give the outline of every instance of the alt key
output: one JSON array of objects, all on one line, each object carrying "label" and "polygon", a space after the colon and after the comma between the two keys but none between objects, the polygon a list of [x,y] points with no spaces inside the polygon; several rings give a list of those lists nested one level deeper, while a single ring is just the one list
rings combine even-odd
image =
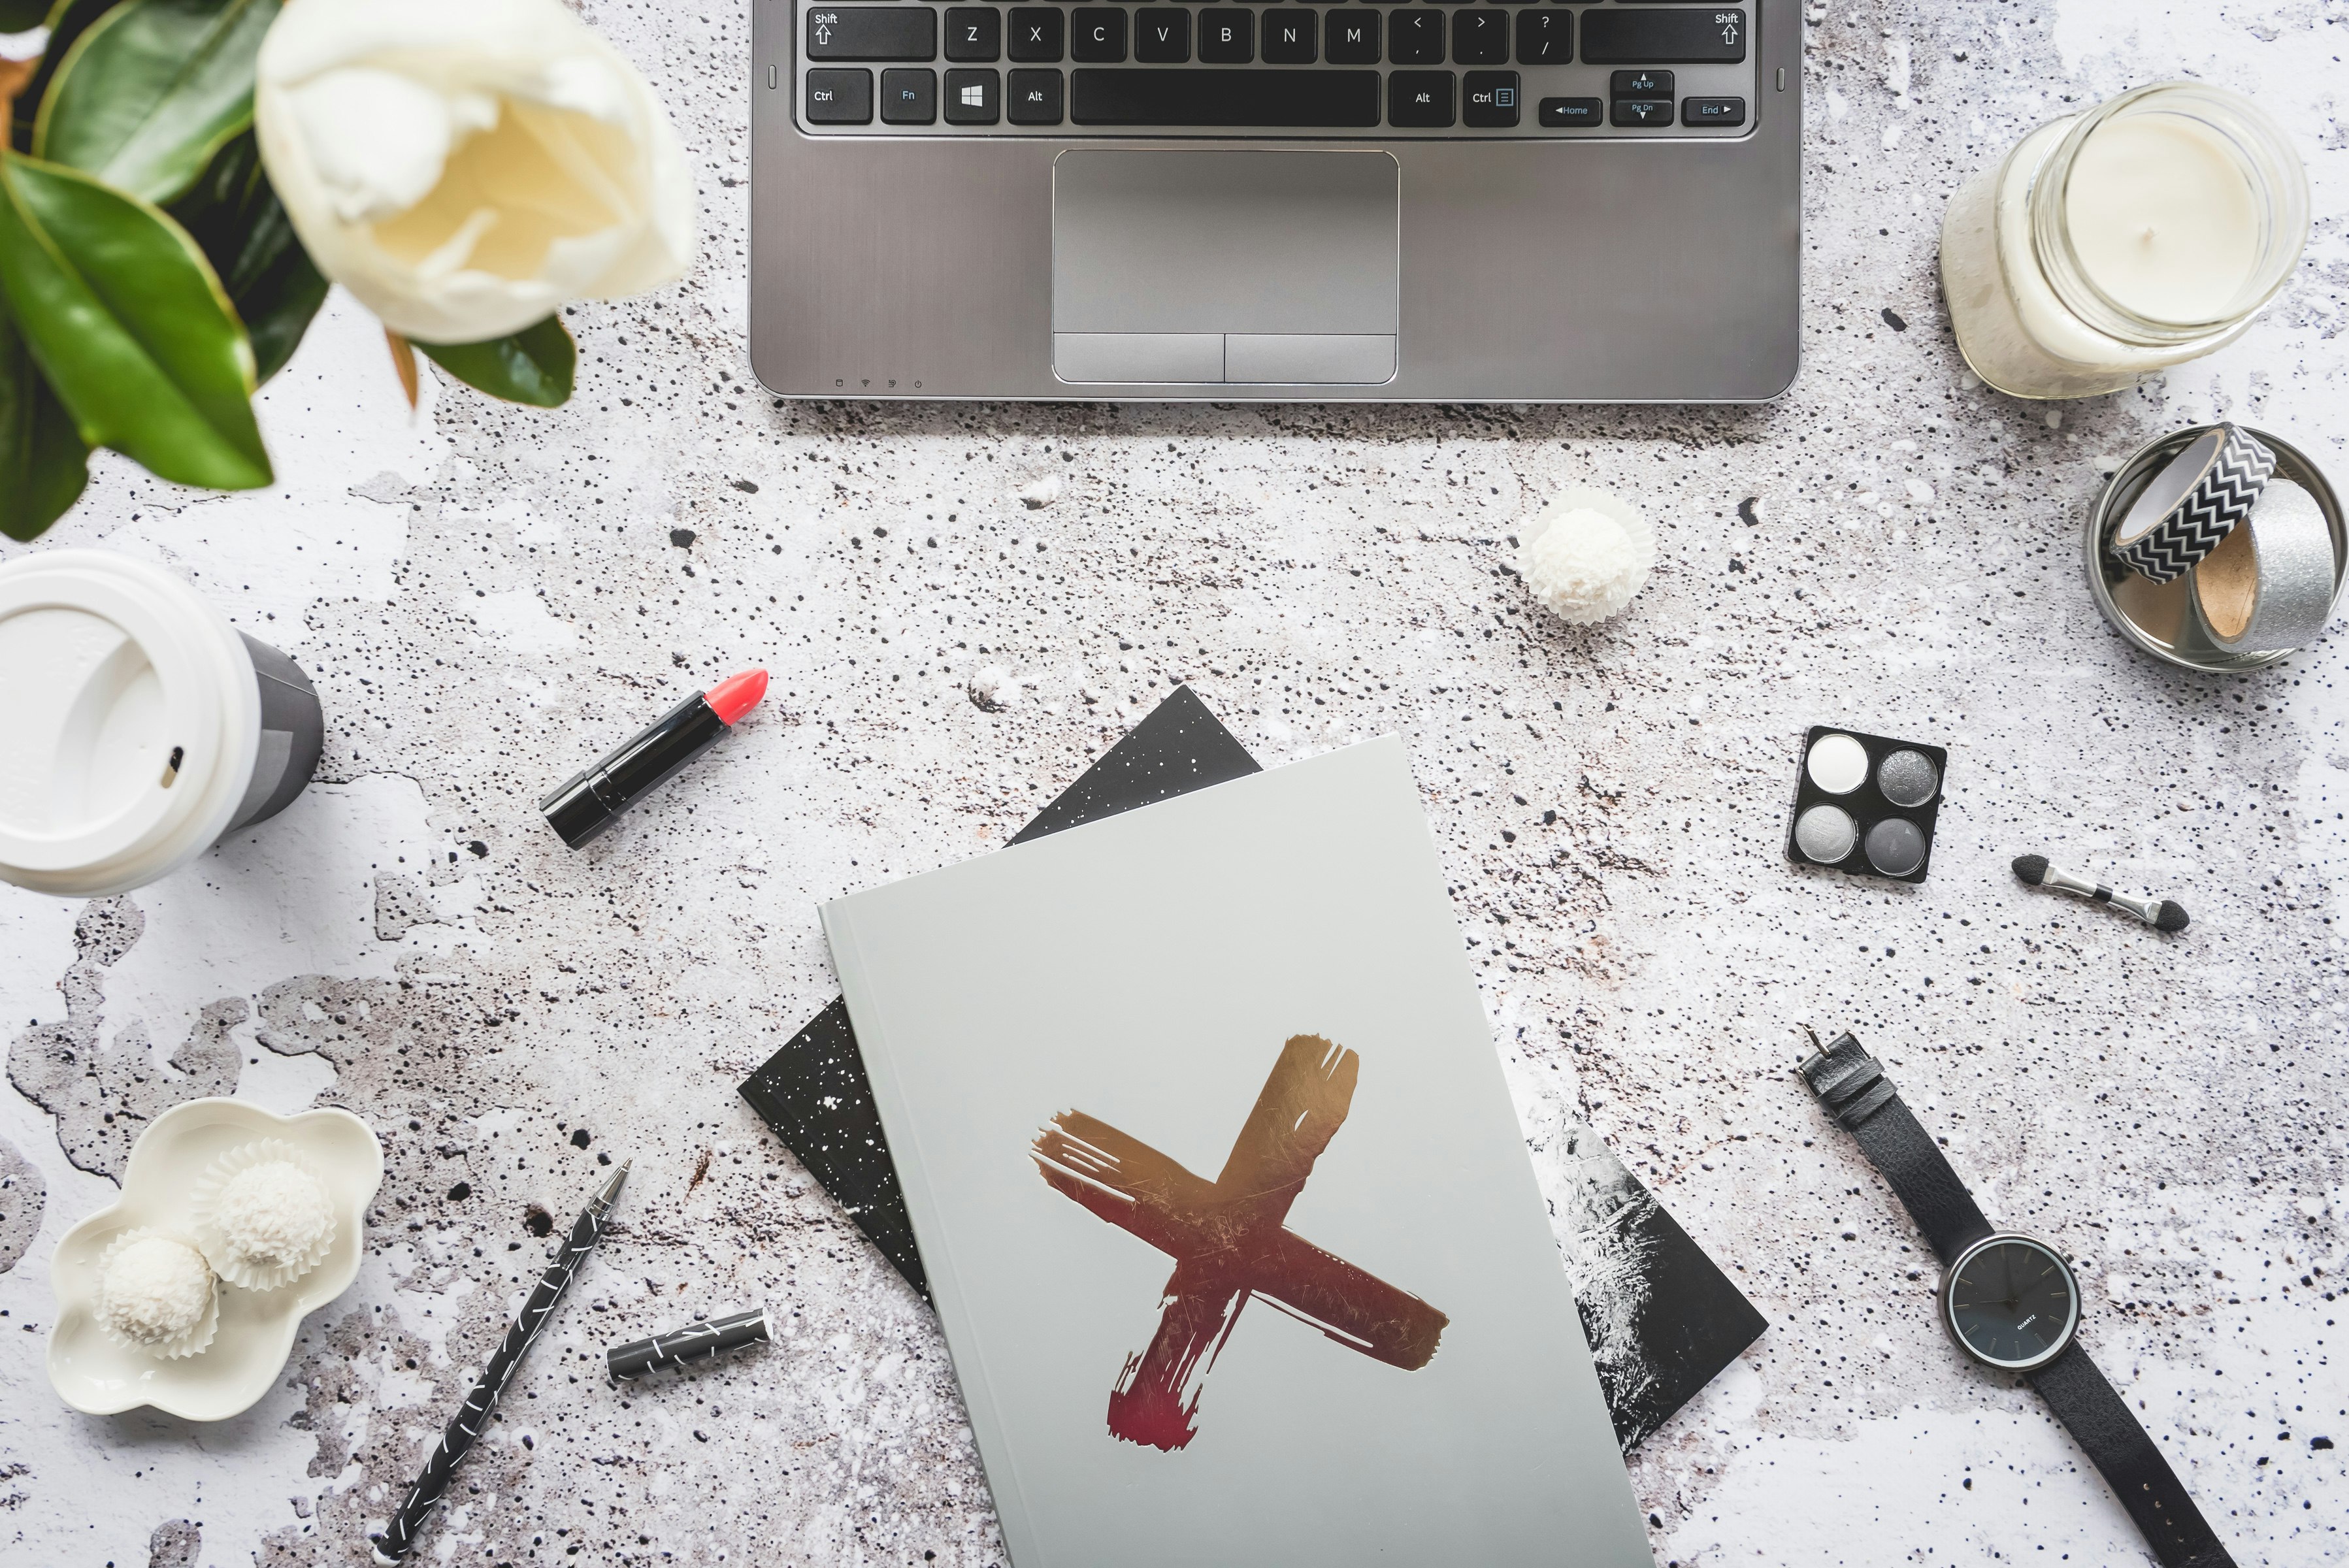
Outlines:
[{"label": "alt key", "polygon": [[1604,124],[1604,103],[1599,98],[1546,98],[1537,104],[1537,120],[1541,127],[1552,129],[1598,128]]}]

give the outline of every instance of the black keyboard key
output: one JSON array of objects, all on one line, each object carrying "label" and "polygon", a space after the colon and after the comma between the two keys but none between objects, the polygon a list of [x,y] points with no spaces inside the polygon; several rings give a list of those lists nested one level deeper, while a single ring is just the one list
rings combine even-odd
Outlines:
[{"label": "black keyboard key", "polygon": [[1263,17],[1262,57],[1267,63],[1294,65],[1313,63],[1317,58],[1317,14],[1310,9],[1284,7],[1277,11],[1268,11]]},{"label": "black keyboard key", "polygon": [[1506,63],[1508,58],[1508,30],[1510,18],[1506,12],[1481,10],[1457,12],[1453,15],[1452,46],[1454,61],[1464,65],[1486,65]]},{"label": "black keyboard key", "polygon": [[1123,8],[1105,5],[1085,5],[1069,13],[1070,52],[1072,59],[1082,62],[1105,63],[1123,62],[1126,57],[1127,15]]},{"label": "black keyboard key", "polygon": [[1550,129],[1578,129],[1597,128],[1604,124],[1604,103],[1598,98],[1547,98],[1540,100],[1537,107],[1537,121],[1540,126]]},{"label": "black keyboard key", "polygon": [[952,125],[991,125],[997,123],[1000,114],[1000,78],[998,71],[987,68],[947,69],[945,74],[945,120]]},{"label": "black keyboard key", "polygon": [[1015,69],[1009,73],[1006,95],[1007,117],[1013,125],[1058,125],[1063,119],[1063,88],[1061,73],[1056,69]]},{"label": "black keyboard key", "polygon": [[937,13],[925,7],[896,5],[822,7],[807,13],[806,55],[810,60],[897,60],[927,61],[936,57]]},{"label": "black keyboard key", "polygon": [[1610,72],[1610,94],[1613,98],[1646,99],[1671,98],[1675,96],[1675,74],[1670,70],[1631,69]]},{"label": "black keyboard key", "polygon": [[1671,126],[1674,119],[1674,102],[1669,99],[1615,99],[1612,106],[1611,124],[1619,128]]},{"label": "black keyboard key", "polygon": [[1746,57],[1748,26],[1744,11],[1731,9],[1670,11],[1659,9],[1602,10],[1595,7],[1583,15],[1583,59],[1598,64],[1742,63]]},{"label": "black keyboard key", "polygon": [[902,67],[884,70],[881,74],[881,118],[884,123],[929,125],[936,119],[936,78],[935,71],[926,67]]},{"label": "black keyboard key", "polygon": [[1070,72],[1070,117],[1077,124],[1178,127],[1371,128],[1380,124],[1379,76],[1375,71],[1081,68]]},{"label": "black keyboard key", "polygon": [[1444,59],[1444,15],[1413,6],[1411,10],[1393,12],[1390,17],[1390,58],[1393,63],[1402,65],[1438,64]]},{"label": "black keyboard key", "polygon": [[1150,4],[1138,8],[1133,15],[1134,58],[1140,62],[1169,64],[1185,62],[1190,59],[1190,10],[1179,6]]},{"label": "black keyboard key", "polygon": [[812,124],[864,124],[872,121],[873,74],[864,68],[810,69],[806,78],[806,119]]},{"label": "black keyboard key", "polygon": [[1745,123],[1746,107],[1743,98],[1728,97],[1692,97],[1682,101],[1682,122],[1690,127],[1709,126],[1735,127]]},{"label": "black keyboard key", "polygon": [[1389,73],[1389,121],[1392,127],[1409,129],[1442,129],[1453,127],[1455,118],[1454,98],[1455,78],[1450,71],[1397,71]]},{"label": "black keyboard key", "polygon": [[1564,10],[1525,11],[1516,15],[1516,57],[1520,65],[1558,65],[1570,63],[1572,57],[1572,14]]},{"label": "black keyboard key", "polygon": [[1328,19],[1327,59],[1332,64],[1353,65],[1376,65],[1381,59],[1381,15],[1374,11],[1331,12]]},{"label": "black keyboard key", "polygon": [[1202,62],[1222,64],[1245,64],[1254,59],[1254,13],[1242,7],[1209,6],[1198,12],[1198,57]]},{"label": "black keyboard key", "polygon": [[1463,77],[1463,124],[1473,129],[1502,129],[1516,127],[1520,122],[1520,88],[1518,72],[1511,71],[1469,71]]},{"label": "black keyboard key", "polygon": [[1018,6],[1006,14],[1008,35],[1008,57],[1016,61],[1059,61],[1063,56],[1064,13],[1045,6]]},{"label": "black keyboard key", "polygon": [[955,7],[945,12],[945,58],[950,61],[994,61],[999,57],[1002,13],[981,6]]}]

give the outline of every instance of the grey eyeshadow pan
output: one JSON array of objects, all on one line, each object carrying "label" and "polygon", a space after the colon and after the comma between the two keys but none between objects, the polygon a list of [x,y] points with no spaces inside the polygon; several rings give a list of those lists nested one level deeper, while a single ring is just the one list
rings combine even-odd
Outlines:
[{"label": "grey eyeshadow pan", "polygon": [[1932,799],[1940,785],[1937,771],[1930,759],[1916,750],[1901,749],[1885,757],[1878,769],[1877,782],[1884,797],[1894,804],[1907,809],[1920,806]]},{"label": "grey eyeshadow pan", "polygon": [[1864,846],[1868,862],[1887,876],[1905,876],[1915,872],[1925,859],[1927,845],[1924,832],[1913,822],[1904,818],[1888,818],[1874,824],[1868,831]]},{"label": "grey eyeshadow pan", "polygon": [[1855,820],[1837,806],[1820,804],[1803,813],[1795,826],[1795,841],[1802,852],[1815,861],[1832,865],[1849,856],[1857,835]]}]

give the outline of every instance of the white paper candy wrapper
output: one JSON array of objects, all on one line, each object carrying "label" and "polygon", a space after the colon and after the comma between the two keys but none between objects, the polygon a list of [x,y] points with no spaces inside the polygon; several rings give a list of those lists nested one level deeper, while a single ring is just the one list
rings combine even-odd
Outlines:
[{"label": "white paper candy wrapper", "polygon": [[108,1336],[160,1358],[176,1359],[192,1356],[209,1346],[217,1330],[219,1305],[216,1281],[202,1253],[184,1238],[142,1226],[122,1233],[101,1253],[97,1318]]},{"label": "white paper candy wrapper", "polygon": [[290,1284],[316,1267],[331,1249],[336,1232],[333,1203],[326,1183],[304,1154],[280,1140],[265,1139],[238,1147],[216,1159],[199,1180],[194,1192],[194,1232],[207,1259],[222,1278],[246,1290],[267,1291]]},{"label": "white paper candy wrapper", "polygon": [[1598,623],[1621,611],[1646,583],[1657,560],[1653,530],[1640,514],[1612,494],[1589,487],[1577,487],[1561,493],[1521,532],[1516,569],[1536,599],[1568,622],[1579,624]]}]

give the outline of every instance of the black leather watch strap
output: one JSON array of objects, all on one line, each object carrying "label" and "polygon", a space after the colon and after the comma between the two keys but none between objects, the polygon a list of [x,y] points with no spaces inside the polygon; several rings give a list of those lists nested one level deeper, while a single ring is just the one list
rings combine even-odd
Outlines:
[{"label": "black leather watch strap", "polygon": [[1800,1073],[1824,1105],[1855,1138],[1894,1190],[1945,1265],[1992,1229],[1934,1140],[1921,1127],[1882,1071],[1852,1035],[1846,1033],[1801,1064]]},{"label": "black leather watch strap", "polygon": [[2233,1568],[2233,1562],[2150,1437],[2075,1339],[2049,1364],[2025,1375],[2111,1486],[2165,1568]]}]

